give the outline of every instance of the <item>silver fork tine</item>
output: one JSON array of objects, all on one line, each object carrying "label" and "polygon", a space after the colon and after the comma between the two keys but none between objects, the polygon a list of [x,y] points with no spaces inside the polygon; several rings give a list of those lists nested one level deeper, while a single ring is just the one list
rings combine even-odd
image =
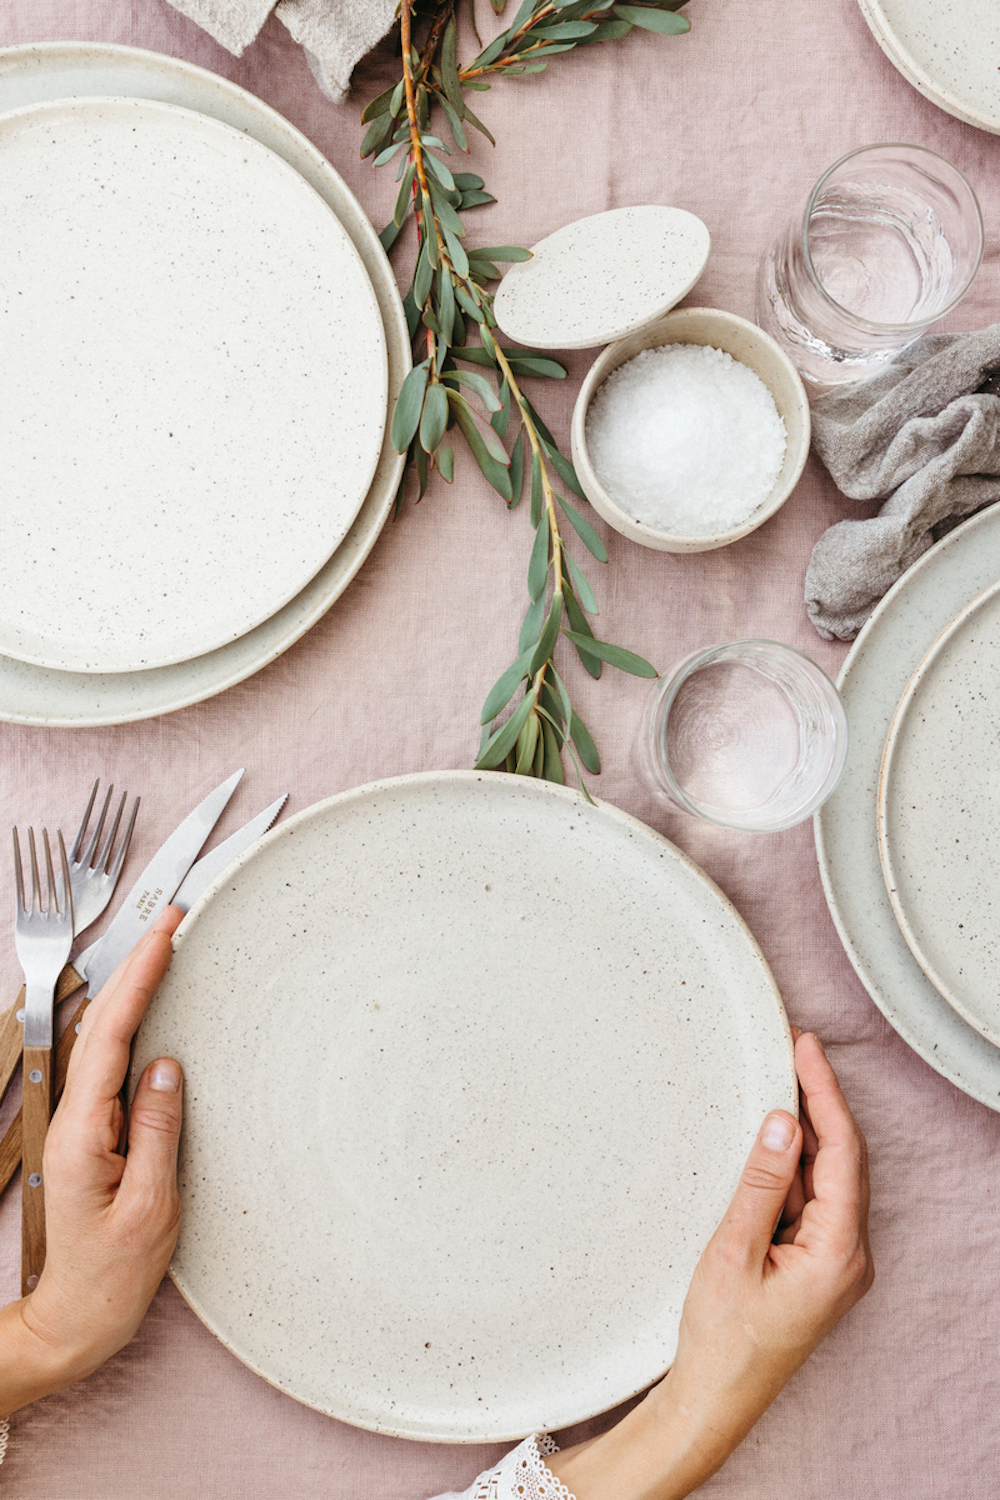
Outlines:
[{"label": "silver fork tine", "polygon": [[29,827],[28,836],[32,891],[32,904],[31,909],[32,913],[39,913],[41,909],[41,897],[34,831],[33,827]]},{"label": "silver fork tine", "polygon": [[22,859],[17,829],[15,825],[12,830],[17,903],[19,911],[26,910],[22,871]]},{"label": "silver fork tine", "polygon": [[114,788],[112,783],[107,790],[96,825],[85,852],[81,857],[84,864],[90,866],[93,862],[93,857],[101,836]]},{"label": "silver fork tine", "polygon": [[[112,880],[116,882],[129,847],[135,824],[140,799],[136,798],[133,804],[128,824],[113,865],[109,873]],[[104,852],[105,861],[121,816],[127,794],[123,794],[115,822],[115,828],[110,836]]]},{"label": "silver fork tine", "polygon": [[96,778],[93,784],[85,810],[70,850],[70,858],[75,861],[79,858],[88,823],[94,804],[100,779]]}]

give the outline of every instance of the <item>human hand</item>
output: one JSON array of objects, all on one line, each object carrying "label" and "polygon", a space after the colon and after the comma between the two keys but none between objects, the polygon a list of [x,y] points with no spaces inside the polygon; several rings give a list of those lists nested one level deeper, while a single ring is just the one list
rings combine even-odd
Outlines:
[{"label": "human hand", "polygon": [[716,1471],[811,1352],[871,1285],[873,1272],[867,1233],[869,1187],[865,1143],[816,1036],[796,1033],[795,1060],[801,1088],[802,1124],[782,1110],[767,1116],[748,1159],[732,1203],[699,1262],[684,1305],[676,1359],[666,1378],[610,1433],[553,1457],[549,1466],[578,1500],[679,1500]]},{"label": "human hand", "polygon": [[5,1414],[89,1374],[132,1338],[166,1270],[179,1227],[176,1162],[181,1120],[181,1069],[172,1058],[152,1062],[139,1080],[130,1113],[128,1157],[117,1151],[123,1120],[119,1094],[127,1073],[131,1040],[171,959],[171,937],[183,914],[169,907],[88,1007],[72,1054],[66,1087],[47,1134],[43,1169],[46,1185],[46,1262],[35,1291],[0,1311],[0,1412]]}]

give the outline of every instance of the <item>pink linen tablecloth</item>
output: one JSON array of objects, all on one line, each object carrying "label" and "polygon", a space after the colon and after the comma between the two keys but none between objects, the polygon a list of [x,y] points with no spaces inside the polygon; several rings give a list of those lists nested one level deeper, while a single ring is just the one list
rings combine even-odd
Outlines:
[{"label": "pink linen tablecloth", "polygon": [[[630,745],[648,685],[610,671],[597,683],[568,667],[573,689],[605,760],[594,791],[671,837],[715,878],[749,923],[773,969],[793,1021],[823,1037],[871,1145],[876,1286],[802,1370],[703,1494],[751,1499],[987,1500],[1000,1494],[997,1417],[1000,1382],[1000,1118],[935,1075],[889,1028],[853,973],[831,923],[820,886],[810,824],[777,836],[738,836],[662,811],[636,777]],[[499,200],[473,219],[477,242],[529,244],[577,216],[628,203],[674,203],[696,212],[712,231],[713,259],[689,300],[753,315],[753,271],[773,225],[793,209],[821,170],[849,148],[878,140],[914,140],[942,152],[965,170],[983,198],[988,254],[970,296],[945,326],[970,329],[997,320],[1000,139],[959,123],[923,99],[889,66],[852,0],[806,5],[790,0],[690,0],[691,36],[666,40],[644,33],[553,62],[547,75],[502,81],[476,106],[500,142],[495,152],[476,136],[472,162]],[[510,515],[460,453],[458,478],[388,525],[357,579],[320,624],[271,667],[219,697],[169,716],[108,730],[48,730],[0,724],[0,826],[34,817],[71,827],[89,781],[98,773],[144,795],[132,870],[156,848],[183,810],[237,764],[247,765],[246,792],[220,831],[288,788],[291,812],[352,785],[404,772],[471,765],[483,695],[513,655],[530,537],[525,507]],[[501,1449],[418,1445],[354,1430],[293,1402],[254,1376],[205,1330],[167,1281],[134,1342],[87,1382],[16,1414],[0,1492],[12,1500],[183,1500],[294,1495],[300,1500],[412,1500],[465,1486]],[[834,519],[866,512],[844,501],[813,459],[793,499],[760,531],[726,550],[680,557],[641,550],[597,522],[611,558],[596,583],[607,635],[665,666],[694,647],[744,635],[779,638],[804,650],[834,675],[846,649],[814,635],[802,606],[802,577],[814,540]],[[161,0],[2,0],[0,46],[57,38],[114,41],[177,55],[226,75],[278,108],[332,159],[379,228],[392,211],[393,182],[358,157],[360,107],[395,76],[391,38],[357,72],[353,96],[338,106],[321,97],[301,51],[273,19],[239,62]],[[536,388],[544,418],[565,441],[575,393],[592,355],[572,354],[568,381]],[[18,1182],[0,1203],[0,1290],[5,1301],[18,1294]],[[18,977],[11,945],[0,943],[0,976],[11,998]],[[7,860],[0,862],[0,914],[12,906]]]}]

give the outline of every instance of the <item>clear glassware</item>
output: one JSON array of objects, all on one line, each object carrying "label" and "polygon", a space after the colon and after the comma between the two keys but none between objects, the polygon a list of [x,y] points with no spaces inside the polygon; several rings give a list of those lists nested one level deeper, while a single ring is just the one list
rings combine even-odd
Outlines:
[{"label": "clear glassware", "polygon": [[723,827],[768,833],[788,828],[810,816],[836,788],[847,754],[847,720],[836,686],[812,660],[794,648],[769,640],[745,640],[727,643],[692,653],[653,686],[639,733],[638,756],[645,779],[664,803]]},{"label": "clear glassware", "polygon": [[825,388],[873,373],[953,308],[967,292],[983,255],[983,222],[977,196],[963,173],[939,154],[916,145],[886,143],[849,152],[826,171],[813,188],[804,208],[778,235],[761,261],[757,292],[757,323],[784,348],[806,381]]}]

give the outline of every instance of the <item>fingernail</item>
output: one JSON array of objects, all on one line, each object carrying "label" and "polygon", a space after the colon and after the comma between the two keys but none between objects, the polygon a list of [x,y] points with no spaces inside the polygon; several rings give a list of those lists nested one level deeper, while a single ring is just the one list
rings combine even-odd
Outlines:
[{"label": "fingernail", "polygon": [[762,1145],[770,1151],[783,1153],[788,1150],[793,1140],[795,1131],[792,1121],[786,1116],[779,1114],[772,1114],[767,1117],[762,1128],[760,1140]]},{"label": "fingernail", "polygon": [[152,1067],[149,1077],[150,1087],[155,1090],[165,1092],[178,1092],[181,1082],[181,1071],[179,1065],[174,1061],[169,1059],[158,1062]]}]

